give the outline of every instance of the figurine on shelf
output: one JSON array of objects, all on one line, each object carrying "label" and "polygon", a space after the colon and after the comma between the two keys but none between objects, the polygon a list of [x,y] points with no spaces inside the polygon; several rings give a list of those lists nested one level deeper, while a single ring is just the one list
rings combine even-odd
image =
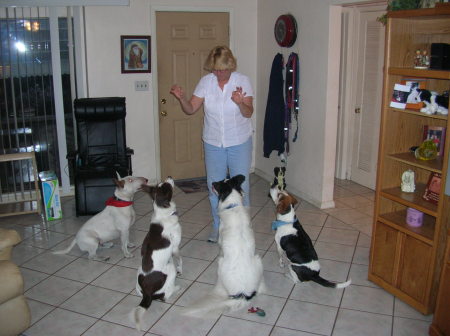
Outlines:
[{"label": "figurine on shelf", "polygon": [[414,183],[415,178],[415,174],[413,170],[409,169],[402,174],[402,178],[401,187],[402,192],[406,192],[411,193],[415,191],[415,181]]},{"label": "figurine on shelf", "polygon": [[415,51],[414,60],[414,68],[419,69],[428,69],[430,65],[430,58],[426,49],[420,50],[422,49],[418,49]]}]

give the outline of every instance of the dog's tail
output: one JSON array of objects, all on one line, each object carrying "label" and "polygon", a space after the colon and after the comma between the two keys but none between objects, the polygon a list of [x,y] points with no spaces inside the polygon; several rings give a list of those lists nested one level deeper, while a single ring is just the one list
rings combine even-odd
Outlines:
[{"label": "dog's tail", "polygon": [[[141,332],[141,325],[143,317],[143,316],[150,306],[154,297],[156,300],[156,297],[149,296],[145,294],[144,295],[141,301],[138,306],[133,309],[130,313],[130,320],[134,323],[137,330]],[[165,295],[161,295],[162,297]]]},{"label": "dog's tail", "polygon": [[137,282],[140,288],[140,292],[142,293],[142,299],[138,306],[133,309],[129,314],[130,320],[134,323],[137,330],[141,332],[141,325],[143,317],[145,313],[150,307],[153,300],[164,299],[164,293],[156,294],[154,293],[160,289],[161,289],[162,285],[166,279],[166,275],[161,272],[154,272],[152,277],[147,277],[142,274],[138,274]]},{"label": "dog's tail", "polygon": [[250,299],[252,299],[256,294],[256,290],[250,295],[240,294],[231,296],[227,296],[226,294],[219,290],[215,288],[209,293],[204,297],[190,306],[183,309],[183,314],[196,317],[215,317],[221,314],[238,310],[244,307]]},{"label": "dog's tail", "polygon": [[63,250],[54,251],[51,253],[56,254],[66,254],[74,247],[76,243],[76,239],[75,238],[67,248]]},{"label": "dog's tail", "polygon": [[351,279],[348,280],[348,281],[341,283],[337,283],[329,281],[323,278],[317,272],[311,279],[311,281],[313,281],[325,287],[336,288],[344,288],[350,285],[351,283]]}]

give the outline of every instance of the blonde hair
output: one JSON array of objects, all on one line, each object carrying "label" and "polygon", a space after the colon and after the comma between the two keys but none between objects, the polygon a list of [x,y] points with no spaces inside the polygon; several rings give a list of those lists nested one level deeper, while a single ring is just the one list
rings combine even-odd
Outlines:
[{"label": "blonde hair", "polygon": [[205,71],[222,70],[228,70],[235,71],[237,67],[237,63],[236,59],[233,55],[231,50],[226,46],[215,46],[210,52],[205,62],[204,67]]}]

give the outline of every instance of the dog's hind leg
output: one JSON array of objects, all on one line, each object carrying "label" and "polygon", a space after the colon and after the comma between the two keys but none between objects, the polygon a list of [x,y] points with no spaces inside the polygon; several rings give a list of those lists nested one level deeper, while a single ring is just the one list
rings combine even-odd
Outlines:
[{"label": "dog's hind leg", "polygon": [[277,249],[279,257],[279,264],[280,268],[284,268],[285,264],[283,260],[283,257],[284,251],[279,245],[278,243],[277,245]]},{"label": "dog's hind leg", "polygon": [[99,246],[99,247],[104,248],[111,248],[115,245],[114,244],[113,242],[102,242],[104,243],[100,243]]},{"label": "dog's hind leg", "polygon": [[295,284],[299,282],[299,280],[298,276],[292,268],[293,267],[289,267],[289,272],[284,274],[286,275],[285,276],[293,281],[294,283]]},{"label": "dog's hind leg", "polygon": [[182,273],[182,259],[178,249],[174,249],[173,252],[173,256],[175,260],[176,258],[176,267],[177,275],[181,275]]},{"label": "dog's hind leg", "polygon": [[79,248],[83,251],[88,252],[89,258],[89,259],[93,260],[104,261],[109,260],[109,257],[101,257],[96,254],[99,243],[99,242],[98,238],[91,236],[93,235],[87,234],[83,234],[85,235],[80,236],[78,240],[78,244]]}]

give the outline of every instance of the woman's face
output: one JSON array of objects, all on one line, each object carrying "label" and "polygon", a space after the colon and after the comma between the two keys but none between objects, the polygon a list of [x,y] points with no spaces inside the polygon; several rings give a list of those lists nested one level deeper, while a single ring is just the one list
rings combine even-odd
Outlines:
[{"label": "woman's face", "polygon": [[231,75],[231,70],[213,70],[214,75],[216,76],[219,82],[228,81]]}]

